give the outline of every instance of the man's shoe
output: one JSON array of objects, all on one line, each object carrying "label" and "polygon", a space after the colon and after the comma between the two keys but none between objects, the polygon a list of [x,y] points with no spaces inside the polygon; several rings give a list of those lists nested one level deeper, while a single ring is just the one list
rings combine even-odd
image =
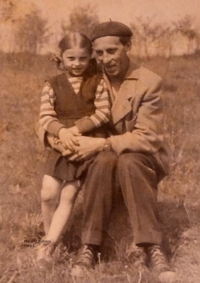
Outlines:
[{"label": "man's shoe", "polygon": [[91,245],[83,245],[81,249],[79,251],[72,263],[72,266],[71,275],[75,277],[84,277],[86,276],[88,271],[93,268],[96,262],[97,258],[97,254],[93,246]]},{"label": "man's shoe", "polygon": [[161,250],[161,249],[160,245],[152,245],[147,248],[147,253],[149,260],[151,269],[156,273],[159,274],[166,271],[171,271],[171,269],[166,258],[164,254]]},{"label": "man's shoe", "polygon": [[55,244],[50,241],[48,241],[44,239],[42,239],[40,243],[36,249],[37,251],[36,261],[39,268],[43,269],[48,269],[52,267],[53,262],[52,253],[54,252],[55,248]]},{"label": "man's shoe", "polygon": [[142,268],[146,266],[146,254],[143,247],[136,246],[135,244],[132,244],[129,249],[128,249],[126,253],[129,264],[130,263],[134,265],[134,267],[138,268]]},{"label": "man's shoe", "polygon": [[147,248],[147,254],[149,258],[150,262],[150,267],[154,273],[156,273],[159,279],[162,283],[172,283],[174,279],[175,275],[175,274],[174,270],[173,272],[166,258],[159,245],[152,245]]}]

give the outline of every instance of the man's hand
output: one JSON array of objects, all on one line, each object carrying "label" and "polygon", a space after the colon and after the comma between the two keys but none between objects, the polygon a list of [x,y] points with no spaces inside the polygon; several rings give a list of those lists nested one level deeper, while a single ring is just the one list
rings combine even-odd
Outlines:
[{"label": "man's hand", "polygon": [[102,151],[104,147],[105,143],[105,139],[103,138],[96,138],[81,136],[77,136],[77,145],[74,145],[74,149],[72,150],[63,145],[61,141],[55,137],[49,134],[48,133],[47,138],[47,139],[50,145],[62,153],[62,155],[68,157],[68,160],[73,161],[82,161],[87,159],[91,157],[100,151]]},{"label": "man's hand", "polygon": [[80,137],[77,137],[79,145],[77,146],[75,146],[75,152],[73,155],[71,152],[67,152],[69,153],[64,155],[69,156],[69,160],[72,161],[80,161],[85,160],[91,157],[100,151],[102,151],[104,147],[105,143],[105,139],[103,138],[95,138],[82,136],[78,136]]}]

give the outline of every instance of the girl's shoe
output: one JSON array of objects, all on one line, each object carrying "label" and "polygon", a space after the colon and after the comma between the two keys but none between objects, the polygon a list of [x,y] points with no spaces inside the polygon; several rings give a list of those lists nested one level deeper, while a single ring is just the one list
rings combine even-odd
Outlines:
[{"label": "girl's shoe", "polygon": [[37,253],[36,260],[38,267],[42,269],[42,268],[47,269],[51,268],[53,264],[53,259],[52,255],[55,249],[55,244],[50,241],[44,239],[43,238],[37,248]]},{"label": "girl's shoe", "polygon": [[97,260],[97,255],[96,251],[93,247],[92,245],[86,245],[86,244],[82,246],[82,247],[78,252],[78,253],[74,259],[72,265],[71,275],[74,277],[85,277],[89,271],[90,270],[93,268]]}]

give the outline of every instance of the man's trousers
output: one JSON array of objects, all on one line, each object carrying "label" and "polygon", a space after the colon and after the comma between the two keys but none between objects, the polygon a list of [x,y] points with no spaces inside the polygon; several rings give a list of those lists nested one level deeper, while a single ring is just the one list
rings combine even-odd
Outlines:
[{"label": "man's trousers", "polygon": [[118,157],[112,152],[100,152],[95,158],[88,171],[85,182],[83,206],[83,213],[82,240],[83,244],[91,244],[100,245],[102,241],[103,236],[109,225],[112,206],[112,200],[114,189],[116,169],[120,185],[126,206],[127,207],[133,232],[133,237],[135,244],[139,245],[152,244],[161,244],[161,232],[157,217],[158,217],[157,204],[157,190],[159,165],[153,156],[141,153],[124,153]]}]

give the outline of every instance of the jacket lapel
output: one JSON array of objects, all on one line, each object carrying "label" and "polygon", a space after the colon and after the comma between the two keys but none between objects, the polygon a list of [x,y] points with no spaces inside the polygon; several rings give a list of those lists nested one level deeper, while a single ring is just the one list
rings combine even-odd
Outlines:
[{"label": "jacket lapel", "polygon": [[[132,110],[131,102],[131,98],[135,96],[136,90],[136,82],[139,76],[139,70],[133,62],[129,62],[129,67],[127,71],[123,82],[113,102],[112,108],[111,109],[112,123],[115,124],[125,116]],[[111,93],[111,100],[112,98],[112,89],[110,85],[109,84],[108,88]]]},{"label": "jacket lapel", "polygon": [[133,90],[134,89],[130,88],[130,84],[128,84],[128,81],[124,81],[121,86],[114,101],[111,109],[112,119],[113,124],[115,124],[131,111],[131,105],[130,100],[133,94]]}]

